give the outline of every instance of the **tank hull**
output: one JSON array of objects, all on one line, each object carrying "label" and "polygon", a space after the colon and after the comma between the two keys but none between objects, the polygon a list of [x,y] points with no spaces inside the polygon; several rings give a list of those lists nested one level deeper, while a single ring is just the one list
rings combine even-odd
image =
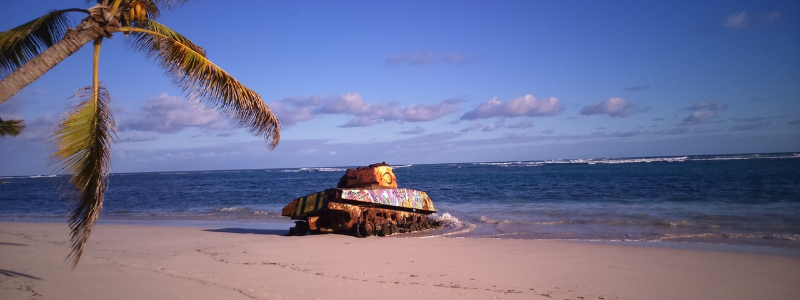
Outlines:
[{"label": "tank hull", "polygon": [[348,232],[360,237],[375,235],[381,236],[415,231],[441,226],[436,222],[432,221],[428,218],[429,214],[437,211],[432,202],[425,192],[410,189],[390,188],[366,189],[338,188],[331,188],[292,200],[282,211],[282,215],[298,220],[295,227],[290,230],[290,235],[304,235],[309,232],[315,233],[336,232]]}]

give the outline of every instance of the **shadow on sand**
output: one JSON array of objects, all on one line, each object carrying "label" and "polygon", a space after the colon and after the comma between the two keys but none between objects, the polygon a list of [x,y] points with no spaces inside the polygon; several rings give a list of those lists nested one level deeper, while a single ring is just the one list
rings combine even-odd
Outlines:
[{"label": "shadow on sand", "polygon": [[4,275],[7,277],[23,277],[31,279],[39,280],[43,280],[41,278],[26,274],[8,270],[2,269],[0,269],[0,275]]},{"label": "shadow on sand", "polygon": [[271,235],[286,236],[289,230],[274,230],[260,229],[238,228],[221,228],[219,229],[207,229],[203,231],[214,232],[228,233],[247,234],[256,234]]},{"label": "shadow on sand", "polygon": [[0,245],[7,246],[29,246],[26,244],[14,243],[6,242],[0,242]]}]

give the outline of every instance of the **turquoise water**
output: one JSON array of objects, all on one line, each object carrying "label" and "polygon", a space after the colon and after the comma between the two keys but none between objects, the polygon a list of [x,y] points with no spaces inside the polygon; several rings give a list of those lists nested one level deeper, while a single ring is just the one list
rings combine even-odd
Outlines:
[{"label": "turquoise water", "polygon": [[[800,249],[800,155],[796,153],[734,155],[514,162],[441,164],[393,166],[399,186],[427,191],[439,210],[438,216],[446,221],[448,228],[416,235],[444,235],[457,237],[629,241],[681,241],[771,246]],[[287,229],[293,224],[288,218],[279,216],[280,209],[292,199],[335,186],[346,167],[336,168],[308,168],[111,174],[101,222],[188,226]],[[59,199],[59,188],[68,178],[60,176],[2,177],[0,187],[0,220],[64,221],[72,203]]]}]

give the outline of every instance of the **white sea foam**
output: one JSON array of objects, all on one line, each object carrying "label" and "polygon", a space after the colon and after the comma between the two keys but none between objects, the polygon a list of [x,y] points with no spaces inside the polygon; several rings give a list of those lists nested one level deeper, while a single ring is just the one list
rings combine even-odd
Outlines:
[{"label": "white sea foam", "polygon": [[220,211],[225,212],[230,212],[247,210],[250,208],[245,207],[235,206],[233,207],[225,207],[220,209]]},{"label": "white sea foam", "polygon": [[343,172],[347,170],[346,168],[315,168],[320,172]]},{"label": "white sea foam", "polygon": [[453,216],[449,213],[445,213],[441,215],[436,214],[438,213],[434,213],[429,215],[429,217],[436,221],[442,222],[445,227],[459,227],[464,225],[464,223],[457,218]]},{"label": "white sea foam", "polygon": [[499,224],[500,222],[501,221],[484,216],[482,216],[478,219],[481,221],[490,224]]},{"label": "white sea foam", "polygon": [[57,175],[31,175],[33,176],[29,176],[29,178],[53,178],[59,176]]},{"label": "white sea foam", "polygon": [[589,159],[573,159],[551,160],[546,160],[542,163],[549,164],[615,164],[638,163],[667,162],[683,162],[689,159],[686,155],[682,157],[662,157],[640,158],[611,158]]},{"label": "white sea foam", "polygon": [[485,166],[504,167],[531,167],[540,166],[544,164],[542,162],[532,161],[514,161],[512,162],[485,162],[473,163],[473,165]]},{"label": "white sea foam", "polygon": [[343,172],[347,170],[346,168],[341,168],[321,167],[314,167],[312,168],[301,168],[297,171],[312,172]]}]

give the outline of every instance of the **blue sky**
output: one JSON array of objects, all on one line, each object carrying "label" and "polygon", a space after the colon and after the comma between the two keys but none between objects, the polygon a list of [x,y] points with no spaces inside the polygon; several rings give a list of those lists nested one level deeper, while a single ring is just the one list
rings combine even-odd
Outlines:
[{"label": "blue sky", "polygon": [[[159,20],[205,48],[210,59],[262,96],[282,122],[282,143],[274,150],[218,114],[186,99],[157,65],[141,54],[126,49],[122,34],[103,42],[100,77],[110,91],[119,136],[112,148],[112,171],[121,172],[364,165],[382,161],[394,164],[464,162],[800,151],[800,1],[224,1],[197,1],[164,13]],[[0,175],[52,174],[57,169],[50,164],[50,132],[72,103],[69,98],[77,88],[91,84],[91,47],[87,46],[0,106],[0,118],[24,118],[30,128],[19,137],[0,139]],[[0,30],[7,30],[55,8],[86,7],[86,1],[10,1],[0,13]]]}]

